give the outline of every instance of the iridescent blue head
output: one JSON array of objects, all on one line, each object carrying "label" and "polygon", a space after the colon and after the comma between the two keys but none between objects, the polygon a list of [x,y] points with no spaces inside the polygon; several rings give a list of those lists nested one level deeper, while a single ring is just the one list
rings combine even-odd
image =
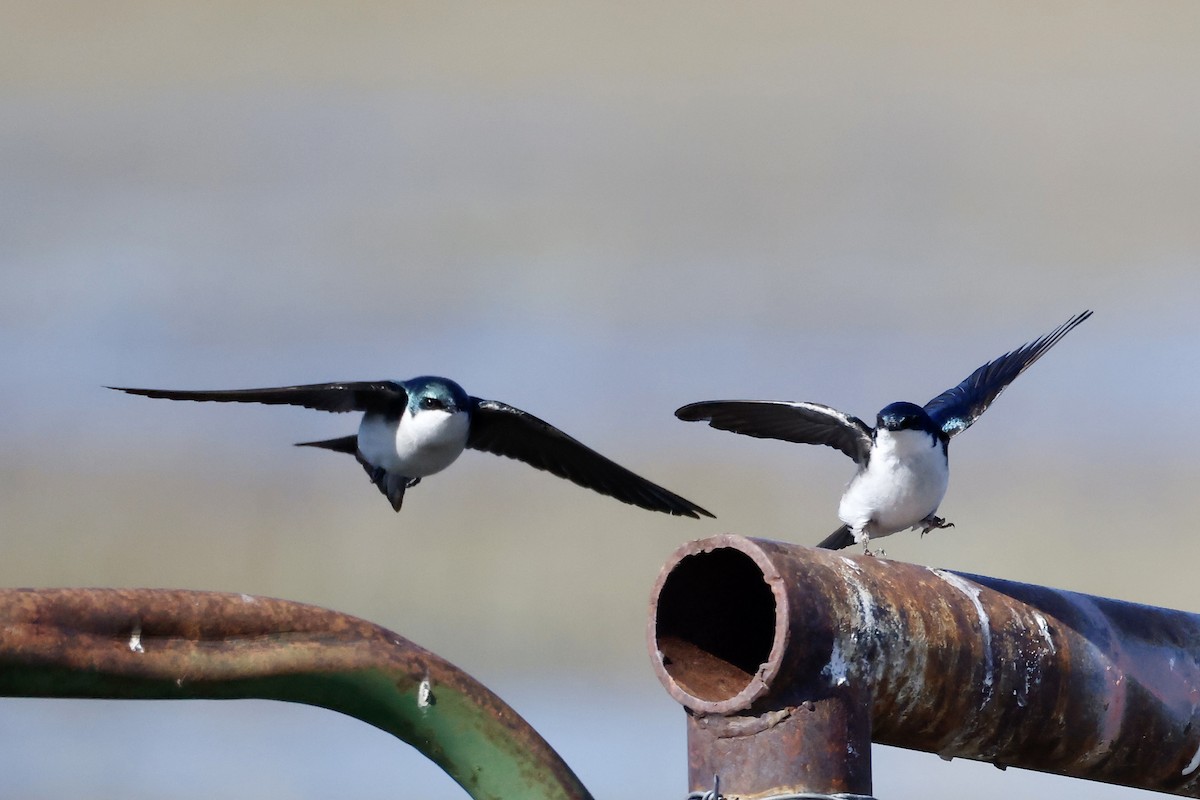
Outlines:
[{"label": "iridescent blue head", "polygon": [[414,415],[424,410],[440,410],[451,414],[469,409],[469,397],[459,384],[449,379],[435,376],[421,376],[404,381],[403,385],[408,393],[409,397],[408,405],[410,412]]},{"label": "iridescent blue head", "polygon": [[877,416],[877,428],[890,431],[915,430],[924,431],[936,436],[939,432],[935,424],[923,408],[912,403],[900,401],[890,404],[881,410]]}]

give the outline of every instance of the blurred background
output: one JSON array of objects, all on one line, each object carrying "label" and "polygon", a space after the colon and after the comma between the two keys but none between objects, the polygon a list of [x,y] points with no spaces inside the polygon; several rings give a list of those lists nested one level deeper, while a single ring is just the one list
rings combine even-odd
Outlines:
[{"label": "blurred background", "polygon": [[[1090,307],[1097,313],[1019,380],[952,449],[953,479],[941,511],[957,528],[885,540],[888,557],[1197,611],[1196,466],[1200,279],[1200,7],[1189,3],[848,4],[127,2],[53,4],[6,0],[0,37],[0,586],[135,586],[229,590],[312,602],[377,621],[460,665],[504,697],[552,742],[598,797],[682,797],[685,791],[684,715],[653,678],[644,642],[647,597],[660,565],[681,542],[725,531],[814,544],[836,526],[837,498],[854,465],[835,451],[739,437],[673,419],[676,406],[708,398],[817,400],[868,418],[893,399],[924,402],[980,365]],[[0,798],[465,797],[452,782],[388,735],[326,711],[266,702],[150,703],[0,700]],[[411,492],[397,516],[349,457],[290,445],[354,432],[354,420],[300,409],[175,403],[121,395],[102,387],[231,388],[447,374],[473,394],[518,405],[719,515],[699,522],[643,512],[504,459],[473,452]],[[876,796],[920,795],[1130,797],[1138,792],[876,747]]]}]

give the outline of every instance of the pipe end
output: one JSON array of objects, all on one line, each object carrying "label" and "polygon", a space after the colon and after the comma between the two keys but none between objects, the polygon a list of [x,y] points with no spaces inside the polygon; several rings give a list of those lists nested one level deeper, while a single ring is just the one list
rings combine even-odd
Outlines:
[{"label": "pipe end", "polygon": [[648,638],[654,669],[669,694],[688,709],[705,714],[725,714],[749,708],[765,692],[779,666],[788,630],[786,599],[781,578],[764,552],[749,538],[728,534],[689,543],[676,552],[663,568],[653,591]]}]

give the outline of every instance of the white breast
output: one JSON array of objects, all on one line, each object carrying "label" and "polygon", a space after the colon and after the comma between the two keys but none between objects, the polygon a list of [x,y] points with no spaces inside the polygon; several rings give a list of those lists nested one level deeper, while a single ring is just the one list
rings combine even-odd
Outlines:
[{"label": "white breast", "polygon": [[941,443],[925,432],[910,430],[892,432],[879,428],[867,468],[856,475],[847,486],[839,508],[839,518],[856,530],[865,530],[872,538],[883,536],[909,528],[936,511],[946,491],[948,483],[948,469]]},{"label": "white breast", "polygon": [[400,418],[389,418],[383,414],[365,413],[359,429],[358,444],[361,455],[372,465],[382,467],[389,472],[411,478],[423,477],[443,470],[457,459],[465,447],[469,430],[469,422],[467,413],[452,414],[439,410],[423,410],[412,416],[407,410]]}]

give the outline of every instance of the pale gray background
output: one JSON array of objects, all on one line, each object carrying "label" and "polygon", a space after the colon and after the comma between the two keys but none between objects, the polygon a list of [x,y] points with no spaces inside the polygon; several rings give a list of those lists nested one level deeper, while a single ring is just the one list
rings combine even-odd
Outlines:
[{"label": "pale gray background", "polygon": [[[984,363],[1090,306],[1098,313],[1023,377],[953,449],[953,482],[942,510],[956,529],[886,541],[887,556],[1197,611],[1195,527],[1200,273],[1200,7],[1190,3],[657,4],[196,2],[8,3],[0,19],[0,586],[180,586],[256,593],[318,603],[380,622],[451,659],[488,684],[540,728],[600,798],[683,796],[683,715],[653,679],[643,641],[647,594],[660,565],[683,540],[728,531],[813,543],[834,527],[837,496],[853,465],[836,452],[737,437],[673,420],[678,404],[714,397],[820,400],[869,418],[890,400],[925,401]],[[0,700],[0,798],[463,797],[449,781],[388,735],[325,711],[266,703],[153,704]],[[349,457],[291,448],[291,442],[352,433],[351,420],[298,409],[177,404],[113,394],[104,384],[214,389],[428,373],[452,375],[471,392],[528,409],[720,515],[699,523],[636,510],[509,461],[475,453],[415,489],[396,516]],[[876,795],[893,798],[935,795],[1129,797],[1135,792],[876,747]]]}]

